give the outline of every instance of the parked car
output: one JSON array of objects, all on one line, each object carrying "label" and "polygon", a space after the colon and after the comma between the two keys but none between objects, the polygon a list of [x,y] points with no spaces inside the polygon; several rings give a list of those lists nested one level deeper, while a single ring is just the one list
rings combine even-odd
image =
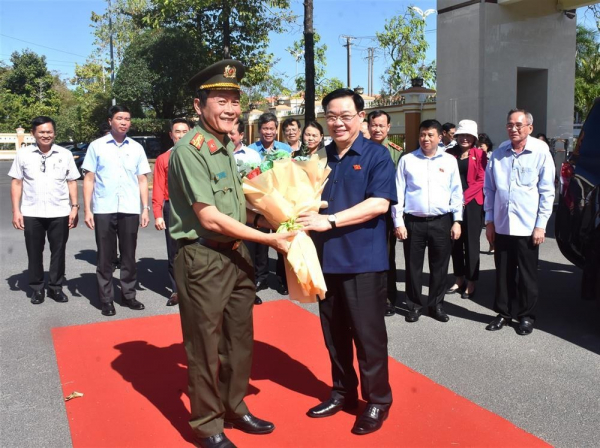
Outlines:
[{"label": "parked car", "polygon": [[575,149],[566,162],[562,164],[560,172],[560,192],[556,216],[555,235],[560,250],[567,259],[583,270],[581,294],[583,298],[600,299],[600,98],[597,98],[582,127]]},{"label": "parked car", "polygon": [[144,148],[146,155],[148,159],[155,159],[162,153],[167,149],[164,149],[160,139],[155,136],[131,136],[132,139],[141,144]]},{"label": "parked car", "polygon": [[75,163],[82,178],[84,174],[82,168],[82,164],[83,164],[89,143],[81,143],[74,145],[70,148],[68,148],[72,153],[75,160]]}]

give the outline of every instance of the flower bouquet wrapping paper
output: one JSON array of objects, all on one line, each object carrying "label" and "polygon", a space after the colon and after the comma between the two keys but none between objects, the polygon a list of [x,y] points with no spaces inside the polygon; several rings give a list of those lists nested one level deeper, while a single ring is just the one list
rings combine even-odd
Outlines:
[{"label": "flower bouquet wrapping paper", "polygon": [[286,158],[273,161],[271,168],[260,174],[254,172],[243,179],[243,189],[246,198],[253,208],[262,213],[272,226],[284,230],[299,230],[293,239],[285,262],[289,294],[291,299],[304,303],[317,301],[317,295],[324,299],[326,286],[314,243],[311,238],[294,223],[300,213],[308,211],[318,212],[321,202],[321,194],[330,171],[325,160],[313,155],[310,159],[303,161]]}]

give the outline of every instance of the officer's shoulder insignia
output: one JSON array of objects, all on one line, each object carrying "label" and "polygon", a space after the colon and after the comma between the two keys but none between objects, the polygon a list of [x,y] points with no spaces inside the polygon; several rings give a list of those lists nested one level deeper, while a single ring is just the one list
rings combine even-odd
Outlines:
[{"label": "officer's shoulder insignia", "polygon": [[214,140],[212,139],[211,139],[207,141],[210,153],[212,154],[217,151],[218,148]]},{"label": "officer's shoulder insignia", "polygon": [[388,141],[389,146],[394,149],[398,151],[403,151],[403,148],[400,146],[390,141],[389,143]]},{"label": "officer's shoulder insignia", "polygon": [[190,144],[200,150],[204,142],[204,136],[200,133],[196,133],[194,137],[191,139]]}]

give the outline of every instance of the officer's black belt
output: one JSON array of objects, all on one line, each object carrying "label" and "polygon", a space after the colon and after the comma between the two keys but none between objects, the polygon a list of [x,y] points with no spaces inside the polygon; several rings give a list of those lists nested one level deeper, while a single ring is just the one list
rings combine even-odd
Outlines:
[{"label": "officer's black belt", "polygon": [[446,214],[433,216],[425,217],[421,217],[409,214],[405,214],[405,219],[410,221],[417,222],[427,222],[437,220],[447,216],[451,214],[449,213]]},{"label": "officer's black belt", "polygon": [[196,239],[191,240],[187,239],[182,239],[178,240],[178,248],[193,244],[197,244],[219,251],[236,250],[239,246],[241,242],[240,240],[236,240],[229,242],[219,242],[201,237]]}]

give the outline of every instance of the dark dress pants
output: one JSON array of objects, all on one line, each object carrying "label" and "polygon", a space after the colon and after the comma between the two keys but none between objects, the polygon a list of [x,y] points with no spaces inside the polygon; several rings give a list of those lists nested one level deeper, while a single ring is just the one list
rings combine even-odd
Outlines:
[{"label": "dark dress pants", "polygon": [[[406,302],[409,310],[418,310],[425,307],[431,310],[442,303],[445,295],[449,263],[452,247],[452,242],[450,233],[452,225],[452,214],[446,214],[436,219],[427,221],[423,218],[406,215],[405,220],[408,236],[404,243],[404,252],[406,268]],[[424,301],[422,295],[422,283],[424,258],[426,247],[428,254],[430,276],[429,287],[429,297]]]},{"label": "dark dress pants", "polygon": [[177,250],[177,242],[171,236],[169,228],[170,216],[170,201],[165,201],[163,205],[163,218],[165,222],[166,227],[165,232],[168,260],[168,266],[167,266],[169,278],[171,286],[171,290],[174,294],[177,292],[175,279],[174,276],[174,260]]},{"label": "dark dress pants", "polygon": [[457,277],[464,277],[470,281],[477,281],[479,277],[480,257],[480,240],[482,225],[482,206],[478,204],[474,199],[465,206],[463,213],[463,220],[461,224],[461,237],[457,240],[452,242],[452,258],[454,275]]},{"label": "dark dress pants", "polygon": [[389,271],[387,271],[387,295],[388,303],[395,307],[397,300],[397,288],[396,265],[396,245],[397,239],[395,235],[395,230],[392,218],[391,217],[391,212],[389,212],[386,218],[388,245],[388,253]]},{"label": "dark dress pants", "polygon": [[353,364],[353,341],[355,346],[359,365],[362,398],[370,404],[385,410],[389,409],[393,400],[389,382],[387,340],[387,335],[384,314],[387,294],[386,283],[387,272],[353,274],[324,274],[327,290],[325,299],[319,302],[320,319],[326,346],[329,352],[332,368],[332,379],[333,385],[331,398],[353,400],[357,398],[358,379]]},{"label": "dark dress pants", "polygon": [[102,303],[111,303],[114,297],[112,280],[113,276],[113,263],[116,257],[117,245],[117,237],[119,252],[121,256],[120,281],[122,298],[129,300],[134,299],[136,295],[137,268],[135,256],[139,223],[139,214],[112,213],[108,214],[94,214],[95,235],[98,253],[96,273],[97,277],[99,298]]},{"label": "dark dress pants", "polygon": [[197,437],[204,438],[223,432],[224,418],[232,419],[241,417],[249,412],[244,400],[248,387],[252,363],[253,339],[253,322],[252,313],[255,295],[254,275],[250,256],[244,244],[240,245],[237,250],[218,251],[196,244],[180,247],[175,258],[175,271],[184,344],[188,360],[188,381],[191,410],[190,424]]},{"label": "dark dress pants", "polygon": [[47,236],[51,253],[48,284],[48,288],[55,291],[60,291],[64,282],[65,268],[65,255],[66,245],[69,234],[69,217],[44,218],[24,216],[24,234],[27,254],[28,256],[28,266],[29,286],[35,291],[42,291],[44,286],[43,252]]},{"label": "dark dress pants", "polygon": [[[247,244],[254,267],[256,283],[262,283],[267,281],[269,272],[269,258],[268,256],[269,246],[253,242],[244,242]],[[258,228],[256,229],[264,233],[269,233],[270,229]]]},{"label": "dark dress pants", "polygon": [[494,257],[496,269],[496,283],[494,311],[506,318],[511,317],[512,309],[512,302],[516,297],[518,301],[518,308],[516,318],[528,317],[535,319],[533,311],[538,299],[537,267],[539,255],[539,246],[534,245],[531,236],[516,236],[506,235],[495,233],[495,248]]}]

